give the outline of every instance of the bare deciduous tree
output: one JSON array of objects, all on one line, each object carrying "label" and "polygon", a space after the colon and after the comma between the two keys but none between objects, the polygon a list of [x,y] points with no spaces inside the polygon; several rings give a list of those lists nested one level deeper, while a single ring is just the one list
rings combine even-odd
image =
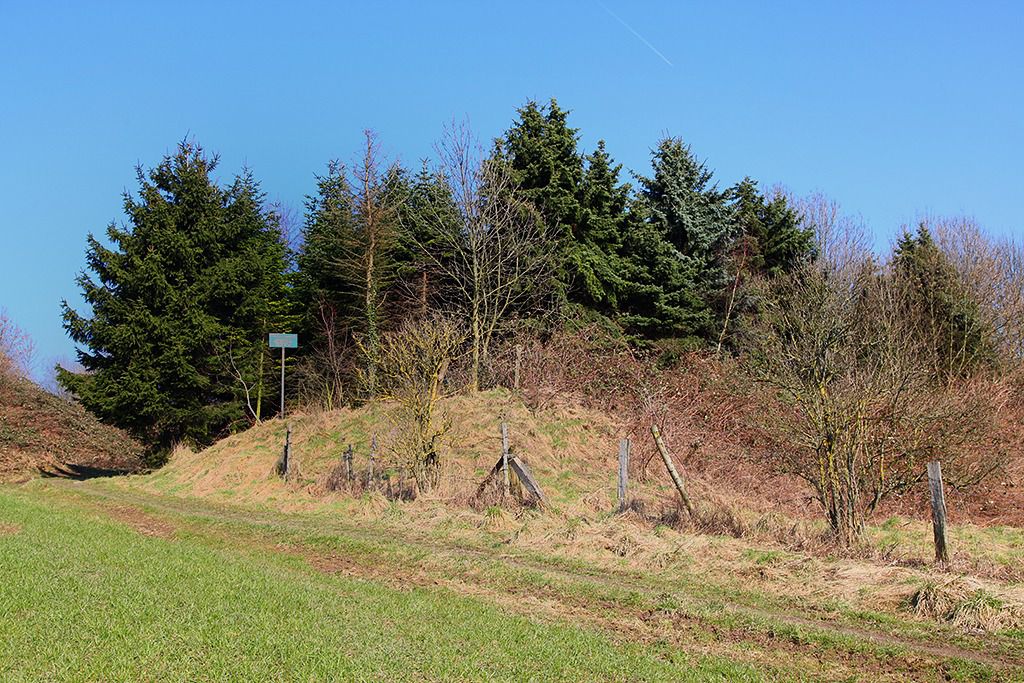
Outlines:
[{"label": "bare deciduous tree", "polygon": [[[1000,448],[991,440],[998,411],[1005,403],[999,391],[979,390],[966,384],[958,390],[938,381],[925,357],[929,349],[907,308],[906,289],[892,273],[883,271],[868,258],[855,268],[855,261],[838,261],[838,271],[827,263],[810,266],[775,283],[774,294],[768,301],[760,336],[761,344],[750,360],[758,378],[773,390],[778,405],[762,414],[762,424],[778,445],[772,464],[809,482],[837,540],[848,545],[859,536],[865,517],[890,493],[905,490],[921,479],[927,459],[941,459],[950,479],[966,486],[990,472]],[[988,458],[972,458],[972,447],[984,443]]]},{"label": "bare deciduous tree", "polygon": [[1004,364],[1018,365],[1024,360],[1024,246],[1010,238],[995,239],[985,234],[972,218],[937,219],[931,218],[922,222],[934,235],[942,251],[956,270],[964,286],[979,305],[984,330],[992,335],[991,343],[998,351]]},{"label": "bare deciduous tree", "polygon": [[35,355],[35,347],[34,343],[27,333],[11,320],[5,309],[0,309],[0,375],[15,375],[26,377],[31,373]]},{"label": "bare deciduous tree", "polygon": [[814,193],[806,197],[796,197],[787,195],[791,205],[795,207],[802,220],[802,225],[814,231],[818,259],[833,272],[842,273],[857,269],[871,253],[870,240],[867,230],[863,222],[856,218],[843,213],[838,203],[834,200],[821,193]]},{"label": "bare deciduous tree", "polygon": [[457,225],[453,230],[450,215],[428,216],[448,257],[440,257],[435,249],[420,245],[435,267],[452,282],[458,297],[457,306],[465,312],[471,341],[470,390],[480,389],[481,365],[488,355],[494,337],[511,316],[536,297],[546,282],[551,262],[551,245],[546,243],[544,222],[532,204],[519,195],[510,168],[502,160],[484,159],[479,145],[465,123],[450,126],[437,148],[442,176],[449,185],[457,210]]}]

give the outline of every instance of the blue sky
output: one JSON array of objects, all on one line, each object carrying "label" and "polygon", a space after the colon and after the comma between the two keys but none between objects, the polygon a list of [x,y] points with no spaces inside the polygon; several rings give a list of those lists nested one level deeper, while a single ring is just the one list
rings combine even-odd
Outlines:
[{"label": "blue sky", "polygon": [[376,129],[387,153],[411,164],[428,155],[445,122],[465,116],[484,140],[502,133],[525,100],[555,97],[569,109],[587,150],[601,137],[625,168],[646,171],[650,148],[666,133],[683,137],[727,185],[749,174],[768,186],[780,182],[799,194],[821,190],[866,221],[882,246],[901,225],[925,214],[970,214],[993,233],[1019,234],[1024,180],[1024,2],[624,2],[620,0],[344,3],[0,2],[0,305],[36,339],[41,364],[73,353],[59,320],[59,300],[79,301],[73,277],[84,265],[85,235],[121,218],[121,191],[134,188],[134,165],[154,165],[186,135],[221,155],[224,176],[250,166],[271,198],[297,210],[329,158],[353,159],[364,127]]}]

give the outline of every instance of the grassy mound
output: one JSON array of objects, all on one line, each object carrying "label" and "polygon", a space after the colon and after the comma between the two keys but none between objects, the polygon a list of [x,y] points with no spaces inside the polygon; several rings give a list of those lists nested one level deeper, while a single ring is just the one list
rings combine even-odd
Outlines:
[{"label": "grassy mound", "polygon": [[[495,390],[472,397],[458,396],[445,403],[452,426],[446,442],[441,486],[430,494],[431,498],[465,503],[501,456],[500,421],[509,423],[511,451],[526,461],[553,506],[566,511],[583,508],[609,510],[614,504],[619,428],[611,418],[596,412],[573,408],[555,408],[531,411],[505,391]],[[287,500],[298,504],[328,497],[328,481],[336,470],[348,445],[353,446],[356,479],[367,477],[370,468],[369,451],[375,436],[378,444],[374,473],[399,486],[401,453],[396,452],[395,437],[401,427],[394,424],[386,405],[291,416],[288,421],[292,428],[292,457],[300,475],[287,484],[274,471],[284,445],[286,424],[279,420],[262,423],[245,432],[233,435],[198,453],[178,448],[164,469],[146,478],[146,485],[168,492],[265,504]]]},{"label": "grassy mound", "polygon": [[100,422],[79,405],[51,394],[29,380],[4,376],[0,380],[0,481],[17,480],[35,474],[40,470],[58,473],[81,468],[100,470],[135,470],[140,468],[142,447],[120,430]]}]

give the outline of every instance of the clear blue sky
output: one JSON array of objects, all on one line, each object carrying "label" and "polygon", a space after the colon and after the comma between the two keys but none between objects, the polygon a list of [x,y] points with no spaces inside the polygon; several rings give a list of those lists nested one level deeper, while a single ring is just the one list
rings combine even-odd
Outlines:
[{"label": "clear blue sky", "polygon": [[466,116],[484,140],[503,132],[524,100],[553,97],[569,109],[587,150],[604,137],[612,154],[629,169],[645,171],[650,149],[664,133],[682,136],[715,170],[722,185],[749,175],[766,184],[782,183],[799,194],[821,189],[868,223],[882,245],[900,225],[924,214],[971,214],[993,233],[1020,233],[1024,169],[1024,2],[625,2],[621,0],[411,2],[86,2],[58,3],[0,0],[0,303],[36,340],[42,362],[73,353],[59,323],[59,300],[79,302],[73,277],[84,265],[85,234],[122,218],[121,191],[134,188],[134,165],[153,165],[187,135],[220,154],[225,176],[250,165],[270,197],[298,209],[329,158],[352,159],[363,127],[377,130],[387,152],[410,164],[428,155],[445,121]]}]

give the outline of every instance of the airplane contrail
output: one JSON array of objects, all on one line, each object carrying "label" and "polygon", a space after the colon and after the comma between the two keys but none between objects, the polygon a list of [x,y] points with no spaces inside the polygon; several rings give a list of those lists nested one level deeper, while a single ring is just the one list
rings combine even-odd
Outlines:
[{"label": "airplane contrail", "polygon": [[637,38],[641,41],[667,64],[671,67],[675,65],[661,52],[652,44],[631,26],[617,15],[600,0],[597,0],[598,4],[613,18],[633,34]]}]

